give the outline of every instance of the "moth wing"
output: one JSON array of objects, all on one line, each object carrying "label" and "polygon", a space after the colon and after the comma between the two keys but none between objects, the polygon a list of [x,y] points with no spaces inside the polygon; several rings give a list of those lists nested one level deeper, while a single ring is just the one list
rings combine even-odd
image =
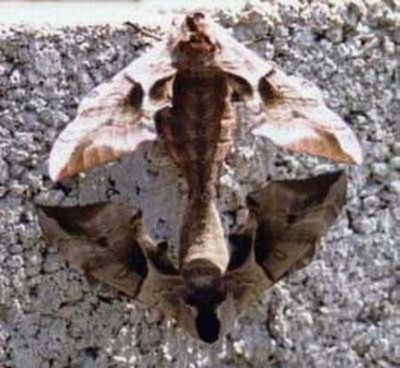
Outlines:
[{"label": "moth wing", "polygon": [[242,88],[240,92],[247,94],[252,94],[251,90],[256,88],[260,79],[267,73],[271,72],[273,69],[273,64],[261,58],[256,54],[227,33],[228,32],[218,25],[214,23],[212,25],[214,33],[219,45],[219,49],[215,57],[218,67],[229,75],[233,76],[237,83],[236,86],[240,88],[240,84]]},{"label": "moth wing", "polygon": [[288,76],[282,71],[275,67],[272,71],[268,72],[259,80],[257,88],[260,96],[263,115],[262,123],[253,130],[253,134],[266,137],[277,145],[293,151],[325,157],[342,163],[358,164],[362,163],[362,153],[360,145],[354,133],[340,117],[326,106],[319,89],[314,85],[304,79],[292,76]]},{"label": "moth wing", "polygon": [[224,282],[227,288],[231,293],[236,312],[238,314],[245,310],[249,306],[266,290],[270,288],[274,282],[268,276],[260,265],[258,265],[255,259],[254,244],[256,228],[256,224],[252,216],[245,231],[235,234],[230,234],[229,239],[231,250],[231,257],[228,269],[224,276]]},{"label": "moth wing", "polygon": [[[148,306],[157,308],[160,311],[167,317],[175,319],[181,327],[187,329],[186,324],[191,321],[187,308],[182,308],[186,305],[182,302],[184,298],[184,285],[182,277],[176,271],[172,273],[166,273],[154,272],[154,269],[149,269],[148,277],[145,279],[142,285],[141,290],[137,297],[140,301]],[[192,332],[190,328],[188,332]]]},{"label": "moth wing", "polygon": [[110,80],[97,86],[84,98],[79,106],[76,118],[63,130],[55,142],[50,153],[49,164],[49,173],[52,180],[58,181],[80,172],[116,159],[125,154],[135,151],[142,142],[156,140],[154,123],[151,119],[155,110],[169,101],[170,96],[168,92],[175,70],[171,65],[168,45],[163,41],[147,53],[134,61]]},{"label": "moth wing", "polygon": [[[136,297],[140,291],[143,283],[147,278],[149,273],[149,264],[147,254],[156,253],[156,247],[144,231],[140,215],[136,214],[128,207],[116,204],[97,204],[81,207],[53,207],[39,206],[39,223],[48,242],[59,246],[62,257],[72,265],[84,271],[87,276],[107,284],[132,297]],[[169,270],[168,267],[173,267],[164,258],[159,266]]]},{"label": "moth wing", "polygon": [[299,269],[307,265],[312,259],[318,241],[328,230],[337,218],[346,200],[346,177],[344,172],[340,171],[306,179],[296,180],[286,180],[272,181],[265,187],[248,195],[247,201],[250,211],[254,214],[257,224],[255,243],[255,254],[256,262],[262,267],[269,278],[275,282],[291,271]]},{"label": "moth wing", "polygon": [[293,151],[311,154],[326,157],[339,162],[350,163],[362,163],[362,152],[356,136],[341,118],[327,107],[318,88],[304,79],[286,75],[283,71],[276,67],[274,63],[262,59],[256,54],[229,35],[219,25],[213,25],[214,31],[220,47],[219,51],[216,55],[217,65],[228,74],[228,81],[233,89],[240,95],[244,97],[251,97],[258,103],[259,97],[263,113],[262,123],[253,130],[253,134],[267,137],[277,145]]}]

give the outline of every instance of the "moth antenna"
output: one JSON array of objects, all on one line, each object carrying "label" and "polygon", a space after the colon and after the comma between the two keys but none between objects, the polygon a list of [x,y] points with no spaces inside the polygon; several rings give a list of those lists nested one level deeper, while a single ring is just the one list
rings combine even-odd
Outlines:
[{"label": "moth antenna", "polygon": [[163,40],[163,38],[159,36],[147,29],[146,29],[143,27],[129,21],[124,22],[124,24],[132,28],[137,32],[142,34],[143,35],[156,40],[159,41]]}]

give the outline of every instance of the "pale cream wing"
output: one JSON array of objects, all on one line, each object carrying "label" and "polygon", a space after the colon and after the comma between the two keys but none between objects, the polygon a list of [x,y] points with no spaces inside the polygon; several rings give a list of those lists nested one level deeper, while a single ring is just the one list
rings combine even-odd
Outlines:
[{"label": "pale cream wing", "polygon": [[234,38],[228,34],[226,30],[214,23],[210,24],[219,46],[215,57],[218,67],[228,74],[233,76],[237,82],[236,86],[240,88],[239,93],[243,93],[250,96],[257,88],[259,81],[265,74],[273,70],[273,64],[265,60],[264,60],[251,50],[239,42]]},{"label": "pale cream wing", "polygon": [[262,111],[263,117],[260,124],[252,132],[256,135],[267,137],[277,145],[293,151],[325,157],[342,163],[358,164],[362,163],[362,153],[360,145],[354,133],[346,123],[335,113],[327,107],[318,88],[304,79],[286,75],[284,72],[275,67],[271,72],[267,72],[264,77],[259,80],[258,89],[262,102]]},{"label": "pale cream wing", "polygon": [[63,130],[52,147],[49,160],[49,171],[51,179],[57,181],[80,172],[116,159],[124,154],[133,152],[142,142],[156,140],[156,134],[152,118],[155,111],[169,102],[170,96],[168,90],[176,70],[172,66],[167,42],[162,42],[147,53],[134,61],[110,80],[101,84],[93,89],[83,100],[79,106],[76,118]]},{"label": "pale cream wing", "polygon": [[277,145],[293,151],[322,156],[340,162],[358,164],[362,162],[362,153],[360,145],[354,133],[340,117],[327,107],[318,88],[304,79],[287,75],[273,63],[265,60],[237,41],[224,30],[216,24],[211,24],[219,46],[215,57],[218,67],[227,73],[228,82],[233,90],[240,96],[246,98],[252,97],[251,101],[256,103],[260,102],[262,113],[259,125],[253,130],[253,134],[267,137]]}]

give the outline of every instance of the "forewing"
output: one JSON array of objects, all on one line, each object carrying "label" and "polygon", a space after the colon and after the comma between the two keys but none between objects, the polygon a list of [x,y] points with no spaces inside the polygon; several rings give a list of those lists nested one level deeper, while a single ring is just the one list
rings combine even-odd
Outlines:
[{"label": "forewing", "polygon": [[273,181],[264,188],[248,195],[247,199],[250,210],[255,216],[257,223],[255,243],[255,253],[256,261],[264,270],[271,280],[277,281],[290,271],[306,266],[313,256],[317,242],[325,234],[336,219],[345,203],[346,195],[346,177],[344,172],[336,172],[300,180],[289,180]]},{"label": "forewing", "polygon": [[266,74],[273,70],[273,64],[261,58],[255,53],[232,37],[223,28],[216,24],[211,24],[212,28],[219,45],[218,51],[216,54],[216,62],[219,67],[229,75],[233,75],[237,81],[242,83],[243,87],[247,85],[247,90],[242,90],[248,94],[252,94],[252,89],[256,90],[259,80]]},{"label": "forewing", "polygon": [[253,130],[253,134],[267,137],[277,145],[293,151],[321,156],[343,163],[358,164],[362,162],[362,154],[360,145],[354,133],[341,118],[327,107],[318,88],[304,79],[286,75],[284,72],[275,67],[271,72],[266,73],[264,77],[259,80],[258,89],[261,99],[263,117],[261,124]]},{"label": "forewing", "polygon": [[135,297],[140,290],[142,283],[148,275],[149,268],[145,252],[147,248],[155,248],[149,237],[145,234],[139,213],[135,215],[130,208],[116,204],[98,204],[80,207],[39,207],[39,222],[43,232],[49,243],[57,245],[64,259],[74,266],[84,271],[86,275],[109,285],[130,296]]},{"label": "forewing", "polygon": [[218,66],[227,73],[227,80],[234,91],[241,97],[253,97],[253,102],[261,104],[262,115],[260,124],[253,130],[254,134],[269,138],[277,145],[290,150],[326,157],[338,162],[351,163],[362,163],[362,152],[356,136],[341,118],[327,107],[318,88],[302,78],[288,76],[273,63],[262,59],[260,57],[230,36],[227,32],[217,25],[212,24],[213,32],[219,44],[219,48],[215,58]]},{"label": "forewing", "polygon": [[163,42],[156,46],[146,54],[134,61],[110,80],[96,87],[84,98],[79,107],[76,118],[63,130],[52,147],[49,160],[49,171],[51,179],[58,181],[80,172],[116,159],[125,154],[135,151],[142,142],[156,140],[154,124],[152,120],[155,110],[168,103],[170,96],[168,92],[175,70],[171,64],[170,55],[167,43]]}]

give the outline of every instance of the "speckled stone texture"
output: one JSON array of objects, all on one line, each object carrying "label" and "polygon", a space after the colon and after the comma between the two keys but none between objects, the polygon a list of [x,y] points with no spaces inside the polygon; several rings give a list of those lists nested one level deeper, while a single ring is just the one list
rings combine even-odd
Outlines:
[{"label": "speckled stone texture", "polygon": [[[67,267],[53,248],[46,248],[37,223],[34,201],[69,204],[97,202],[106,199],[128,201],[142,208],[152,235],[176,245],[180,203],[186,189],[180,176],[159,145],[148,144],[137,154],[56,187],[52,186],[47,174],[46,159],[52,143],[60,130],[73,118],[79,101],[92,87],[108,78],[144,51],[154,40],[130,27],[93,26],[58,29],[34,29],[26,27],[1,28],[0,39],[0,368],[247,367],[344,367],[359,368],[394,367],[400,365],[400,289],[399,285],[400,159],[399,97],[400,13],[395,1],[367,2],[356,0],[333,6],[326,2],[289,2],[281,0],[271,5],[247,6],[239,15],[223,10],[215,12],[215,18],[257,53],[280,64],[286,72],[309,78],[323,90],[330,106],[341,115],[356,132],[364,147],[365,164],[348,168],[349,184],[348,205],[309,267],[280,282],[239,319],[234,330],[227,338],[212,346],[197,342],[159,314],[100,285],[91,286],[79,272]],[[258,188],[269,178],[299,177],[331,170],[336,166],[325,160],[282,152],[264,140],[252,138],[245,124],[253,117],[243,112],[236,147],[228,158],[220,184],[220,209],[227,229],[237,226],[243,219],[244,196],[247,192]],[[153,31],[160,34],[167,29]]]}]

